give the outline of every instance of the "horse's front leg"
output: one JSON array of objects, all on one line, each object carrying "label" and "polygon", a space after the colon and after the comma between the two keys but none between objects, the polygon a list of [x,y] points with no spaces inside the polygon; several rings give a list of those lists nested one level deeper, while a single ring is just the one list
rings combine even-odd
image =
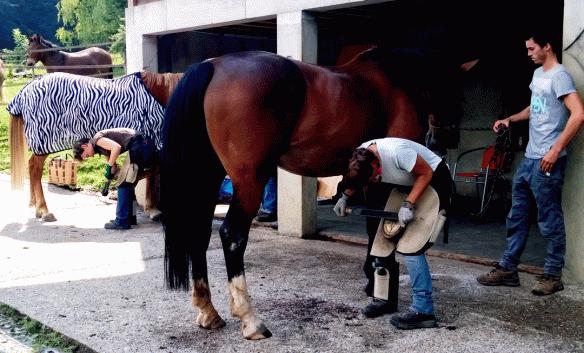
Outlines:
[{"label": "horse's front leg", "polygon": [[151,220],[156,221],[160,219],[161,215],[161,211],[157,207],[157,201],[158,179],[158,171],[154,171],[145,176],[145,197],[144,210],[148,215]]},{"label": "horse's front leg", "polygon": [[42,219],[43,221],[50,222],[56,221],[55,216],[49,212],[45,200],[41,182],[42,174],[44,165],[47,155],[37,155],[33,154],[29,160],[29,166],[30,200],[29,207],[35,207],[35,216]]},{"label": "horse's front leg", "polygon": [[[244,254],[247,244],[250,226],[255,212],[245,212],[240,201],[237,198],[237,190],[225,219],[220,229],[220,233],[225,257],[230,291],[229,304],[232,315],[242,320],[242,334],[246,339],[257,340],[271,337],[271,333],[260,319],[256,315],[251,303],[251,299],[248,292],[245,276],[244,265]],[[260,185],[257,191],[257,200],[254,200],[256,212],[259,205],[262,190]],[[246,188],[251,188],[250,184],[246,184]]]}]

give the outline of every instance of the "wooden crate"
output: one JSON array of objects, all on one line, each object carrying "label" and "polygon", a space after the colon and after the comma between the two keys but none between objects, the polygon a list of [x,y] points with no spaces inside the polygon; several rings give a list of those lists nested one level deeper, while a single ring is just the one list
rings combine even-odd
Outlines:
[{"label": "wooden crate", "polygon": [[72,188],[76,188],[77,184],[77,174],[78,162],[72,159],[64,159],[60,157],[54,157],[49,163],[49,183],[54,184],[60,186],[68,186]]}]

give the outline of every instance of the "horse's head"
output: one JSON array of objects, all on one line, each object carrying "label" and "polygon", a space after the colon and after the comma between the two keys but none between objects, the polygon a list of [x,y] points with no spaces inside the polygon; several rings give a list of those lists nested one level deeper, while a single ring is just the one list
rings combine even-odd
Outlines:
[{"label": "horse's head", "polygon": [[29,44],[27,50],[27,55],[26,66],[34,66],[38,61],[42,61],[46,57],[47,53],[46,49],[49,49],[55,47],[55,45],[49,42],[37,34],[34,34],[28,38]]},{"label": "horse's head", "polygon": [[358,56],[359,60],[376,64],[385,74],[392,83],[405,90],[416,108],[421,124],[429,126],[426,138],[427,147],[439,153],[445,152],[445,148],[456,148],[459,138],[458,127],[462,112],[462,88],[459,75],[473,66],[469,63],[468,68],[460,65],[454,60],[440,52],[429,48],[389,48],[375,47],[365,51]]}]

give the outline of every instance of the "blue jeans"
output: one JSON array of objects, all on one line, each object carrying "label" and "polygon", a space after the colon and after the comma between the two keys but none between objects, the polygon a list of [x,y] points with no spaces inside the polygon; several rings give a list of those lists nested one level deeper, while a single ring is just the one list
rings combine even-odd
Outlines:
[{"label": "blue jeans", "polygon": [[408,271],[411,280],[412,290],[412,304],[410,307],[413,311],[424,314],[433,314],[434,312],[432,293],[432,281],[428,264],[425,255],[410,256],[404,256],[404,261]]},{"label": "blue jeans", "polygon": [[276,177],[273,176],[268,179],[264,189],[262,201],[260,209],[260,212],[268,213],[271,214],[277,212],[277,188]]},{"label": "blue jeans", "polygon": [[564,181],[567,158],[562,156],[556,162],[549,176],[542,172],[539,166],[540,160],[525,158],[521,161],[513,181],[512,206],[507,218],[507,245],[499,264],[506,269],[515,271],[520,261],[520,257],[526,245],[529,229],[529,195],[533,194],[536,202],[538,214],[538,224],[541,235],[548,241],[547,254],[544,261],[544,274],[557,277],[561,276],[566,248],[566,239],[563,212],[561,206],[562,188]]},{"label": "blue jeans", "polygon": [[118,188],[117,193],[118,197],[116,209],[116,217],[115,222],[120,225],[126,226],[130,226],[130,219],[129,219],[132,214],[132,209],[134,197],[134,185],[130,183],[124,182]]}]

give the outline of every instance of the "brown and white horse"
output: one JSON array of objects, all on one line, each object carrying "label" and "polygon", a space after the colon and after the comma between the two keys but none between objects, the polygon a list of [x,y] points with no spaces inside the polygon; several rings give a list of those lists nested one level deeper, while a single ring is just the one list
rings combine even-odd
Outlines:
[{"label": "brown and white horse", "polygon": [[[428,70],[416,64],[421,62],[415,53],[394,53],[375,48],[361,53],[345,65],[327,68],[292,60],[268,52],[244,52],[222,56],[193,66],[181,79],[166,109],[163,132],[163,148],[161,154],[161,209],[164,215],[166,284],[171,289],[188,289],[193,281],[192,300],[199,312],[197,324],[210,330],[225,325],[212,303],[208,282],[206,252],[210,239],[212,219],[219,188],[226,173],[232,178],[234,195],[220,232],[226,263],[230,295],[229,302],[232,315],[241,319],[243,336],[248,339],[270,338],[271,333],[255,313],[247,289],[244,267],[244,255],[251,223],[259,207],[264,186],[272,170],[277,166],[296,174],[315,177],[344,174],[353,149],[365,140],[379,137],[394,136],[421,141],[426,128],[429,109],[424,103],[426,94],[416,88]],[[184,168],[205,169],[197,175],[197,188],[184,187]],[[197,200],[200,211],[193,213],[190,200]]]}]

